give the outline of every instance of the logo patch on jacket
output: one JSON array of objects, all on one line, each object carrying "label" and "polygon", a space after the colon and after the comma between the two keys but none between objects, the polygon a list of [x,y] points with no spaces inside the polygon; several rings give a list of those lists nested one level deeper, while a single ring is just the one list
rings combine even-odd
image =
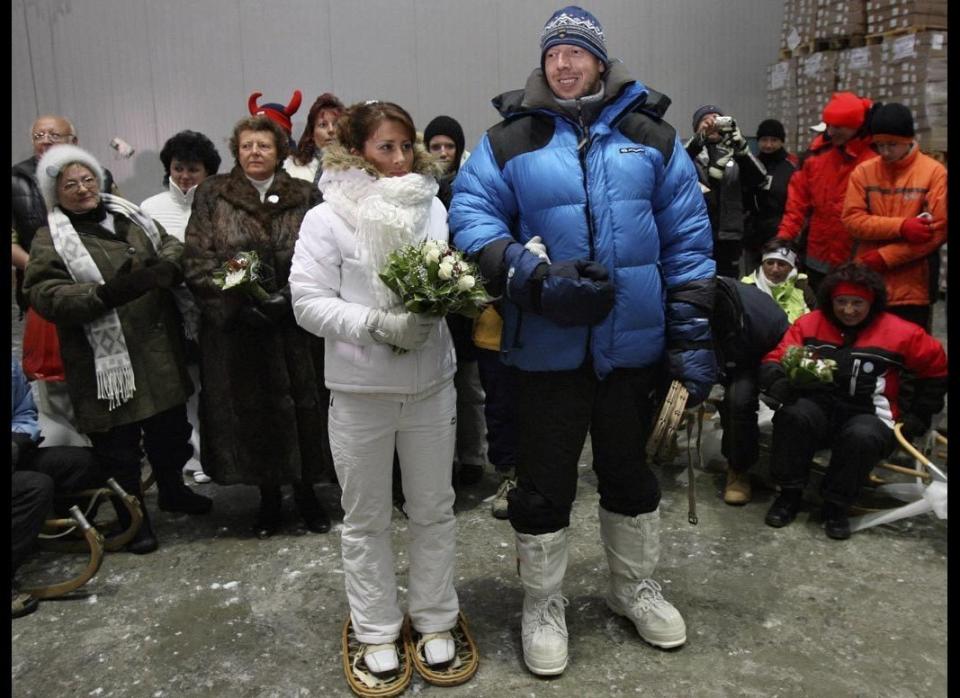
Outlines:
[{"label": "logo patch on jacket", "polygon": [[634,153],[641,154],[645,152],[645,147],[641,146],[632,146],[628,147],[623,147],[618,150],[622,154],[627,154]]}]

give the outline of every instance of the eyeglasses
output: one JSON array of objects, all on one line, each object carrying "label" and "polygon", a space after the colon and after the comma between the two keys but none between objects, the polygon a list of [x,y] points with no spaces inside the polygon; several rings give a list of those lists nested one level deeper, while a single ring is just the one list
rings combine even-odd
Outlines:
[{"label": "eyeglasses", "polygon": [[54,143],[59,143],[73,136],[73,134],[69,133],[63,134],[51,131],[44,132],[36,132],[32,134],[33,142],[40,142],[47,138]]},{"label": "eyeglasses", "polygon": [[91,191],[98,188],[98,180],[92,176],[86,176],[78,180],[68,180],[62,184],[61,189],[63,193],[71,194],[78,191],[79,187],[82,185],[86,191]]}]

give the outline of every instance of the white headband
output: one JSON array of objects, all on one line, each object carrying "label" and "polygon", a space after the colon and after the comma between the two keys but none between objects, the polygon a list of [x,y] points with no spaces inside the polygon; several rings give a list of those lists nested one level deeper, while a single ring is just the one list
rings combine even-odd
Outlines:
[{"label": "white headband", "polygon": [[784,247],[763,254],[762,261],[765,261],[769,259],[775,259],[783,261],[795,268],[796,266],[797,254],[789,249]]}]

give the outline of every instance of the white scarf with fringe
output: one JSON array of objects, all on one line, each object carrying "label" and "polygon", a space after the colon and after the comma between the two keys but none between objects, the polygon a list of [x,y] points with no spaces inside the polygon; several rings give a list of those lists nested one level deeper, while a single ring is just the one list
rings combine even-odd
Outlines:
[{"label": "white scarf with fringe", "polygon": [[343,170],[324,170],[318,185],[326,203],[352,228],[359,244],[361,264],[367,270],[372,290],[380,308],[396,307],[400,302],[399,297],[378,277],[391,253],[409,244],[417,244],[425,240],[425,230],[433,200],[439,188],[437,181],[429,175],[413,173],[398,177],[376,177],[358,168]]},{"label": "white scarf with fringe", "polygon": [[[85,334],[94,354],[94,360],[97,382],[97,398],[108,400],[108,410],[112,410],[131,399],[135,390],[134,372],[119,316],[116,309],[111,309],[103,315],[84,325]],[[83,243],[70,220],[58,206],[48,214],[48,223],[54,247],[75,282],[103,284],[105,279]],[[107,211],[126,216],[143,229],[155,250],[159,250],[161,244],[159,232],[152,220],[138,206],[118,196],[102,193],[101,198]],[[184,287],[183,293],[189,293]]]}]

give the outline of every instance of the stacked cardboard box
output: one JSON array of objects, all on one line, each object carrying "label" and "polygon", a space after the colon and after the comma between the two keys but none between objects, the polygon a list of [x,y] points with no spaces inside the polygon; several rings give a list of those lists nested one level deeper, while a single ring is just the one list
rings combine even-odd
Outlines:
[{"label": "stacked cardboard box", "polygon": [[926,27],[947,28],[947,0],[866,0],[867,26],[867,34],[875,34],[910,27]]},{"label": "stacked cardboard box", "polygon": [[798,59],[792,58],[778,62],[767,67],[767,117],[779,120],[784,126],[786,134],[785,147],[790,152],[797,152],[797,133],[798,129],[797,114],[797,67]]},{"label": "stacked cardboard box", "polygon": [[880,44],[876,44],[838,51],[837,68],[837,90],[850,91],[860,96],[875,98],[877,94],[877,75],[880,69],[882,48]]},{"label": "stacked cardboard box", "polygon": [[863,36],[866,31],[866,0],[818,0],[814,30],[814,39],[830,39],[842,37]]},{"label": "stacked cardboard box", "polygon": [[810,127],[820,122],[823,108],[837,88],[837,77],[836,73],[839,51],[821,51],[798,58],[797,79],[797,121],[798,147],[802,151],[811,139]]},{"label": "stacked cardboard box", "polygon": [[914,114],[918,140],[923,150],[947,151],[947,32],[919,32],[891,38],[881,44],[881,61],[877,71],[876,97],[881,101],[895,101],[907,105]]},{"label": "stacked cardboard box", "polygon": [[814,38],[814,27],[817,17],[818,0],[785,0],[784,13],[781,36],[781,52],[785,51],[796,52],[799,47],[808,45]]}]

